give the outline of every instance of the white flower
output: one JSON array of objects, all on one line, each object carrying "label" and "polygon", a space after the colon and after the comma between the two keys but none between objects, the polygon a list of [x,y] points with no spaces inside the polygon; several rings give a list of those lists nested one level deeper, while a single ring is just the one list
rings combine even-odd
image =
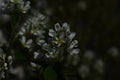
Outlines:
[{"label": "white flower", "polygon": [[29,49],[32,45],[32,39],[26,40],[26,37],[24,36],[23,35],[21,40],[20,40],[23,46]]},{"label": "white flower", "polygon": [[67,52],[68,51],[71,55],[78,54],[80,51],[80,49],[75,47],[78,47],[78,42],[79,41],[75,40],[73,41],[70,43],[69,43]]},{"label": "white flower", "polygon": [[57,56],[60,52],[58,48],[56,47],[51,47],[49,44],[45,43],[44,43],[42,47],[43,47],[43,51],[44,50],[48,53],[45,54],[47,58],[56,58]]},{"label": "white flower", "polygon": [[54,27],[56,31],[60,31],[61,29],[61,27],[59,23],[56,23]]},{"label": "white flower", "polygon": [[39,53],[38,52],[34,52],[34,59],[36,59],[39,55]]},{"label": "white flower", "polygon": [[52,29],[50,29],[48,34],[49,34],[50,37],[55,37],[57,35],[55,31]]},{"label": "white flower", "polygon": [[62,28],[59,23],[56,23],[54,27],[54,29],[50,29],[48,35],[52,38],[51,41],[52,39],[52,44],[55,45],[57,45],[57,47],[61,47],[62,44],[66,45],[65,44],[67,45],[67,50],[71,55],[76,54],[78,54],[80,51],[81,50],[77,48],[78,46],[78,41],[77,40],[73,40],[74,36],[75,38],[76,33],[74,32],[70,32],[70,28],[68,24],[66,23],[65,22],[62,26]]},{"label": "white flower", "polygon": [[78,5],[78,8],[82,10],[86,10],[86,9],[88,6],[86,2],[84,1],[79,1],[77,5]]},{"label": "white flower", "polygon": [[8,56],[8,61],[10,66],[12,63],[13,57],[12,56]]},{"label": "white flower", "polygon": [[104,64],[102,60],[97,60],[94,66],[95,70],[96,70],[101,74],[103,74],[104,70]]},{"label": "white flower", "polygon": [[112,57],[117,57],[119,54],[119,52],[118,48],[114,47],[113,47],[109,49],[108,52]]},{"label": "white flower", "polygon": [[80,51],[80,49],[72,49],[70,53],[71,55],[78,54]]},{"label": "white flower", "polygon": [[42,50],[48,51],[49,49],[49,45],[46,43],[44,43],[42,47],[44,49]]},{"label": "white flower", "polygon": [[35,28],[31,30],[31,34],[36,35],[37,35],[37,33],[38,29],[36,28]]},{"label": "white flower", "polygon": [[24,35],[26,32],[26,30],[23,26],[19,32],[19,35]]},{"label": "white flower", "polygon": [[8,58],[1,48],[0,49],[0,79],[5,78],[6,73],[4,72],[8,71],[8,70],[11,66],[11,65],[9,61],[6,59]]},{"label": "white flower", "polygon": [[3,11],[7,8],[7,5],[4,0],[0,0],[0,10],[4,10]]},{"label": "white flower", "polygon": [[78,64],[79,60],[79,55],[73,55],[72,65],[73,64],[75,66]]},{"label": "white flower", "polygon": [[70,47],[69,48],[71,49],[75,47],[78,47],[78,42],[79,41],[75,40],[70,43]]},{"label": "white flower", "polygon": [[42,45],[45,43],[45,40],[39,40],[38,39],[37,44],[41,46]]},{"label": "white flower", "polygon": [[8,69],[7,64],[8,63],[4,63],[4,67],[6,71]]},{"label": "white flower", "polygon": [[62,26],[62,29],[66,31],[66,32],[70,32],[70,28],[68,24],[66,23],[65,22]]},{"label": "white flower", "polygon": [[8,56],[8,61],[11,61],[12,60],[12,56]]},{"label": "white flower", "polygon": [[[46,25],[45,21],[46,22],[44,19],[45,17],[41,14],[35,11],[32,16],[30,16],[21,28],[21,31],[20,29],[19,34],[21,39],[20,40],[23,46],[27,48],[30,48],[32,45],[33,40],[35,40],[36,45],[38,46],[39,45],[40,46],[45,43],[44,38],[45,38],[44,33],[45,33],[44,29],[45,29],[44,25]],[[25,38],[28,36],[31,36],[32,38],[28,40],[28,39]],[[34,37],[35,37],[35,39],[31,39]],[[27,36],[26,35],[27,33]]]},{"label": "white flower", "polygon": [[24,13],[25,13],[29,10],[27,9],[30,9],[30,1],[26,1],[28,2],[23,2],[19,3],[19,9]]},{"label": "white flower", "polygon": [[15,75],[16,75],[18,79],[23,80],[24,76],[25,78],[24,74],[25,76],[24,72],[24,68],[20,66],[14,68],[12,67],[10,68],[10,72]]},{"label": "white flower", "polygon": [[90,50],[86,51],[84,54],[84,58],[89,59],[87,60],[91,60],[95,57],[93,52]]},{"label": "white flower", "polygon": [[30,63],[32,67],[36,67],[38,66],[34,63],[32,62]]},{"label": "white flower", "polygon": [[86,78],[90,73],[90,70],[88,66],[87,65],[83,65],[78,69],[80,70],[78,70],[82,78]]},{"label": "white flower", "polygon": [[7,63],[4,63],[4,67],[7,67]]}]

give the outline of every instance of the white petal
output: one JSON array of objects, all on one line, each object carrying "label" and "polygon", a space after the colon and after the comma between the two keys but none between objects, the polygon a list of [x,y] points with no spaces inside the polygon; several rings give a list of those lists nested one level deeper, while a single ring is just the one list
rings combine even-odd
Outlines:
[{"label": "white petal", "polygon": [[14,2],[14,0],[10,0],[10,2]]},{"label": "white petal", "polygon": [[44,44],[43,45],[43,49],[47,51],[48,51],[49,47],[50,46],[46,43]]},{"label": "white petal", "polygon": [[12,60],[12,56],[8,56],[8,61],[11,61]]},{"label": "white petal", "polygon": [[32,43],[32,39],[29,39],[27,42],[27,44],[31,44]]},{"label": "white petal", "polygon": [[73,49],[70,53],[71,55],[76,54],[78,54],[80,51],[80,49]]},{"label": "white petal", "polygon": [[78,70],[82,78],[83,78],[87,77],[90,73],[89,67],[87,65],[83,65],[78,69],[80,70]]},{"label": "white petal", "polygon": [[60,31],[61,29],[61,27],[59,23],[56,23],[55,26],[54,26],[56,31]]},{"label": "white petal", "polygon": [[26,31],[24,27],[22,27],[19,33],[21,35],[23,35]]},{"label": "white petal", "polygon": [[26,43],[26,37],[24,36],[23,35],[21,41],[23,44]]},{"label": "white petal", "polygon": [[104,62],[101,60],[97,60],[94,66],[94,67],[99,73],[103,74],[104,70]]},{"label": "white petal", "polygon": [[56,36],[56,32],[52,29],[50,29],[49,32],[49,36],[53,37]]},{"label": "white petal", "polygon": [[89,50],[87,50],[84,54],[84,58],[89,59],[87,60],[92,60],[95,56],[93,51]]},{"label": "white petal", "polygon": [[36,59],[38,57],[39,53],[38,52],[34,52],[34,59]]},{"label": "white petal", "polygon": [[26,30],[23,26],[21,29],[22,32],[26,32]]},{"label": "white petal", "polygon": [[39,45],[40,45],[46,42],[45,41],[45,40],[40,40],[36,43]]},{"label": "white petal", "polygon": [[75,40],[73,41],[72,41],[69,48],[71,49],[78,46],[78,42],[79,41]]},{"label": "white petal", "polygon": [[73,32],[67,37],[71,40],[75,37],[76,33],[74,32]]},{"label": "white petal", "polygon": [[22,35],[25,34],[21,31],[20,30],[19,35]]},{"label": "white petal", "polygon": [[4,63],[4,67],[7,67],[7,63]]},{"label": "white petal", "polygon": [[68,24],[66,23],[64,23],[62,27],[64,29],[65,29],[66,32],[69,32],[70,30],[70,28]]},{"label": "white petal", "polygon": [[33,67],[37,67],[37,65],[35,63],[31,62],[31,66]]}]

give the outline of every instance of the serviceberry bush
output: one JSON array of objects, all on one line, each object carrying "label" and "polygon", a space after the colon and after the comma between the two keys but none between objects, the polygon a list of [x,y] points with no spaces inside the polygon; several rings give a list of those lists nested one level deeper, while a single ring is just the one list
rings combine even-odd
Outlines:
[{"label": "serviceberry bush", "polygon": [[[4,23],[1,23],[0,29],[0,80],[63,80],[67,78],[68,77],[64,77],[68,74],[63,70],[66,68],[71,64],[70,60],[72,59],[72,64],[73,62],[74,66],[78,64],[76,62],[79,58],[79,54],[80,50],[78,46],[78,40],[76,40],[75,35],[76,37],[76,33],[71,31],[70,29],[70,25],[66,22],[62,24],[58,23],[57,23],[52,27],[49,26],[49,21],[50,21],[49,17],[44,15],[38,10],[34,8],[32,8],[31,4],[33,4],[29,1],[23,0],[0,0],[0,12],[1,16],[0,20]],[[4,22],[4,18],[8,18],[7,22],[6,19]],[[75,71],[73,74],[76,73]]]}]

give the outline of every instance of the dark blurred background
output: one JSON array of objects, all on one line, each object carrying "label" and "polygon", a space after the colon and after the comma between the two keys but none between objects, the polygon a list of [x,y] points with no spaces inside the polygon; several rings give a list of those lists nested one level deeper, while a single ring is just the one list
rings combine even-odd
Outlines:
[{"label": "dark blurred background", "polygon": [[[116,80],[120,80],[120,54],[119,56],[120,39],[120,0],[30,0],[31,2],[31,6],[35,8],[35,9],[39,9],[39,11],[49,17],[49,24],[52,26],[56,23],[58,22],[62,24],[62,23],[66,22],[70,24],[71,26],[72,31],[76,32],[77,34],[76,36],[79,42],[79,46],[81,50],[80,55],[81,56],[80,58],[79,65],[85,64],[83,61],[83,57],[85,52],[89,50],[90,50],[95,53],[96,59],[94,60],[101,59],[104,63],[105,64],[104,71],[105,71],[103,76],[102,79],[100,78],[93,78],[97,76],[91,74],[96,74],[96,72],[90,68],[91,70],[90,78],[83,78],[83,80]],[[115,56],[114,58],[109,56],[108,54],[109,52],[110,49],[112,55]],[[72,79],[75,80],[82,80],[81,76],[80,76],[76,79]],[[9,18],[9,16],[4,16],[5,18]],[[7,24],[4,24],[0,23],[2,26]],[[117,58],[116,56],[117,54]]]}]

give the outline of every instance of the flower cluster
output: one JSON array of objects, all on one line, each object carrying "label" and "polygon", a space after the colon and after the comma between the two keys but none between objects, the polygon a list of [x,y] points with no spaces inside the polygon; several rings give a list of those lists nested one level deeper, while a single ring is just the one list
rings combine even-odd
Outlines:
[{"label": "flower cluster", "polygon": [[18,0],[1,0],[0,3],[0,10],[3,11],[8,11],[13,10],[11,11],[16,10],[17,10],[23,13],[26,13],[30,8],[30,1]]},{"label": "flower cluster", "polygon": [[47,51],[47,56],[50,57],[57,58],[55,57],[59,58],[60,57],[61,58],[64,54],[65,53],[69,53],[70,55],[77,54],[78,54],[80,50],[77,48],[75,47],[78,47],[78,41],[77,40],[73,40],[74,36],[75,38],[75,33],[70,31],[70,28],[68,24],[66,23],[65,22],[62,26],[62,28],[58,22],[56,25],[55,23],[54,29],[50,29],[48,33],[48,34],[50,38],[49,39],[49,43],[45,43],[43,46],[43,49]]},{"label": "flower cluster", "polygon": [[[62,26],[62,28],[59,23],[55,24],[54,29],[49,29],[48,33],[46,29],[46,31],[45,33],[46,23],[45,17],[42,14],[38,13],[35,12],[34,15],[29,18],[21,28],[19,32],[20,38],[20,40],[23,46],[29,49],[31,49],[36,48],[32,46],[34,45],[35,46],[39,46],[40,48],[36,51],[33,52],[38,54],[34,54],[35,57],[39,55],[39,53],[43,53],[47,58],[61,58],[63,55],[63,53],[69,53],[70,55],[77,54],[78,54],[80,50],[76,47],[78,47],[78,41],[76,40],[74,40],[74,38],[76,34],[75,33],[70,31],[70,28],[68,24],[66,23],[65,22]],[[28,37],[31,35],[33,37]],[[48,37],[45,35],[48,34]]]},{"label": "flower cluster", "polygon": [[0,80],[4,78],[6,77],[4,76],[8,73],[5,72],[8,72],[10,67],[11,67],[12,61],[12,56],[8,56],[4,53],[2,49],[0,49]]},{"label": "flower cluster", "polygon": [[10,2],[16,5],[17,5],[17,7],[22,13],[26,13],[30,8],[30,1],[26,1],[26,2],[22,0],[10,0]]},{"label": "flower cluster", "polygon": [[[7,27],[4,28],[6,35],[7,36],[3,35],[2,31],[1,29],[0,32],[0,80],[3,78],[6,80],[12,77],[9,75],[17,76],[15,77],[22,76],[20,79],[22,78],[23,80],[23,74],[32,70],[35,70],[31,73],[27,75],[33,75],[34,73],[34,71],[40,71],[41,73],[39,74],[42,74],[43,70],[47,67],[52,63],[52,66],[55,66],[57,61],[58,62],[60,63],[62,62],[66,59],[67,55],[75,59],[71,62],[75,65],[76,65],[79,58],[78,54],[80,51],[80,49],[78,47],[78,40],[75,39],[76,34],[75,32],[71,32],[69,24],[65,23],[64,22],[62,26],[58,23],[55,24],[53,28],[50,28],[46,26],[48,25],[47,23],[48,19],[45,16],[38,12],[32,9],[30,10],[30,14],[28,15],[22,14],[20,13],[27,13],[27,12],[30,8],[30,2],[25,0],[0,0],[0,14],[2,11],[2,16],[8,18],[8,20],[4,21],[4,19],[0,21],[11,23],[10,24],[10,29],[7,29]],[[13,60],[12,61],[12,56],[9,56],[9,54],[12,54],[14,58],[14,62],[19,64],[14,65],[11,65]],[[22,21],[22,19],[26,19],[27,18],[22,18],[26,16],[27,15],[28,18],[27,19],[22,26],[18,24],[24,23]],[[17,29],[20,30],[16,33],[12,32],[15,30]],[[23,70],[24,66],[26,67],[24,68],[28,67],[26,71]],[[29,54],[27,55],[25,55],[23,51],[24,51]],[[21,59],[23,60],[22,63],[19,63],[19,59],[20,61]],[[15,68],[19,65],[22,67]],[[5,53],[1,49],[6,50]],[[25,65],[21,64],[25,62],[26,63]],[[24,61],[23,59],[26,59],[28,59]],[[8,13],[8,14],[6,13],[7,11]],[[8,33],[6,33],[7,32],[8,30]],[[20,47],[15,47],[18,46]],[[21,58],[22,57],[23,57],[25,58]],[[5,15],[4,13],[5,11]],[[10,33],[10,37],[9,35]],[[19,43],[20,41],[20,45]]]},{"label": "flower cluster", "polygon": [[[30,48],[34,45],[33,44],[41,45],[44,41],[44,35],[42,35],[46,32],[44,30],[46,26],[46,23],[45,16],[44,16],[41,14],[37,12],[33,12],[35,13],[31,16],[30,15],[30,19],[29,17],[28,19],[21,28],[19,32],[20,38],[20,40],[23,46],[29,49],[32,49]],[[33,37],[30,37],[31,36]]]}]

